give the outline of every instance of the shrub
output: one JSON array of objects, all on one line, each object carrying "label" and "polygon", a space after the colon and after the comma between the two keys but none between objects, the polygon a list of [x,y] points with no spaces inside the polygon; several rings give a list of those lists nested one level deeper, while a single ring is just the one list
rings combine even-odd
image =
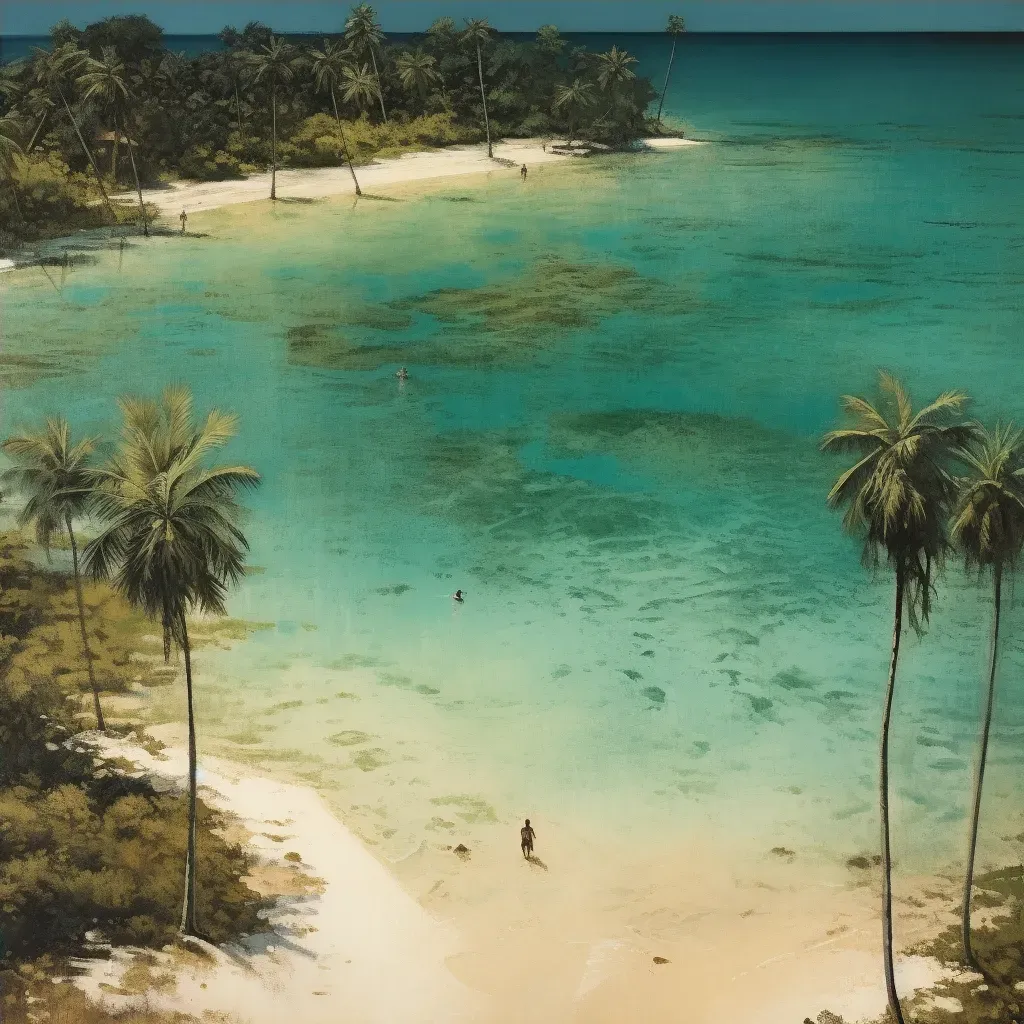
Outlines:
[{"label": "shrub", "polygon": [[240,161],[236,155],[222,150],[213,151],[207,146],[192,146],[181,158],[178,169],[181,176],[204,181],[234,179],[242,176]]},{"label": "shrub", "polygon": [[[87,930],[98,928],[110,941],[160,947],[175,936],[184,889],[187,805],[185,796],[156,792],[148,782],[126,776],[119,765],[103,758],[76,734],[84,677],[68,579],[28,563],[20,544],[0,536],[0,919],[8,962],[21,963],[46,953],[70,954],[83,944]],[[250,868],[244,852],[219,836],[220,816],[200,802],[198,829],[199,921],[214,942],[258,928],[259,898],[241,881]],[[126,685],[133,622],[122,604],[106,588],[88,588],[87,597],[99,675],[104,684]]]}]

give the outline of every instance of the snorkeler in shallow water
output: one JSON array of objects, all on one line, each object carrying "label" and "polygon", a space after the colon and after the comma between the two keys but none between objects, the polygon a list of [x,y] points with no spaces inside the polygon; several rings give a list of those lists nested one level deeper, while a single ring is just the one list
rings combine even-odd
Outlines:
[{"label": "snorkeler in shallow water", "polygon": [[459,603],[463,603],[464,601],[463,593],[460,588],[452,596],[455,601]]}]

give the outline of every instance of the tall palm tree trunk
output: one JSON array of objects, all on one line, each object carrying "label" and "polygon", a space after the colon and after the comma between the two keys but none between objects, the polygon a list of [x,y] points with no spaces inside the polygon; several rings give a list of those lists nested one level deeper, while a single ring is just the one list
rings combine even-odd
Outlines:
[{"label": "tall palm tree trunk", "polygon": [[994,569],[994,609],[991,642],[988,688],[975,781],[962,911],[962,938],[966,962],[975,970],[982,974],[981,968],[973,951],[971,939],[971,904],[983,787],[994,704],[1001,606],[1002,566],[997,564]]},{"label": "tall palm tree trunk", "polygon": [[905,582],[903,567],[898,567],[896,571],[896,597],[891,658],[882,723],[880,753],[880,801],[881,823],[882,891],[883,956],[885,980],[889,1007],[896,1024],[905,1024],[896,987],[894,968],[892,901],[892,874],[889,813],[889,769],[888,764],[890,723],[901,637]]},{"label": "tall palm tree trunk", "polygon": [[116,215],[102,181],[102,179],[94,158],[83,137],[62,89],[57,89],[69,119],[73,126],[78,139],[94,173],[98,185],[104,200],[111,214]]},{"label": "tall palm tree trunk", "polygon": [[670,58],[660,99],[657,117],[657,121],[661,120],[662,111],[668,88],[676,51],[678,36],[674,34]]},{"label": "tall palm tree trunk", "polygon": [[379,73],[375,57],[375,53],[372,43],[369,48],[371,60],[378,89],[378,95],[384,123],[388,123],[388,119],[383,99],[381,79]]},{"label": "tall palm tree trunk", "polygon": [[19,221],[24,224],[25,220],[21,207],[20,201],[16,184],[12,175],[8,182],[11,194]]},{"label": "tall palm tree trunk", "polygon": [[88,638],[85,614],[84,600],[79,565],[78,550],[70,516],[66,516],[65,524],[71,544],[73,564],[73,572],[77,603],[79,622],[84,655],[86,661],[89,680],[94,700],[94,708],[98,731],[105,731],[105,724],[101,707],[98,687],[96,681],[92,653]]},{"label": "tall palm tree trunk", "polygon": [[119,120],[115,113],[113,120],[114,126],[113,140],[110,163],[110,173],[116,189],[119,160],[119,149],[120,139]]},{"label": "tall palm tree trunk", "polygon": [[44,112],[32,136],[25,153],[31,153],[35,146],[48,120],[51,111],[47,108]]},{"label": "tall palm tree trunk", "polygon": [[486,100],[482,68],[482,54],[479,42],[477,42],[476,47],[478,62],[478,75],[482,100],[488,151],[488,157],[493,158],[492,146],[489,125],[489,118]]},{"label": "tall palm tree trunk", "polygon": [[133,175],[136,187],[139,202],[140,218],[143,233],[145,237],[149,237],[148,222],[137,167],[134,155],[134,148],[132,140],[128,138],[128,147]]},{"label": "tall palm tree trunk", "polygon": [[347,140],[337,106],[335,91],[332,84],[330,92],[334,111],[341,136],[344,150],[346,158],[354,184],[356,196],[361,196],[362,194],[358,181],[355,174],[351,155],[349,151]]},{"label": "tall palm tree trunk", "polygon": [[185,663],[187,698],[189,779],[188,800],[188,828],[186,864],[185,892],[180,930],[183,934],[200,937],[196,915],[196,843],[197,821],[197,754],[193,699],[193,688],[190,646],[185,618],[182,614],[180,621],[180,638]]},{"label": "tall palm tree trunk", "polygon": [[276,114],[276,82],[272,90],[272,134],[273,138],[272,145],[272,185],[270,199],[276,201],[276,190],[277,149]]},{"label": "tall palm tree trunk", "polygon": [[163,649],[164,661],[165,665],[169,665],[170,660],[172,637],[172,620],[170,610],[165,600],[162,617]]}]

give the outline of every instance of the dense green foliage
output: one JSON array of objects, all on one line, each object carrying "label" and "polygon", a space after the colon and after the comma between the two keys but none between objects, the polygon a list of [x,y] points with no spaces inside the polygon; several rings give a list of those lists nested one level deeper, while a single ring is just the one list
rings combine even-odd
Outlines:
[{"label": "dense green foliage", "polygon": [[[275,125],[280,166],[339,164],[345,160],[336,128],[327,129],[324,119],[341,120],[358,143],[352,160],[357,163],[382,150],[483,140],[489,127],[490,137],[567,136],[619,147],[652,130],[645,113],[656,94],[650,82],[628,68],[634,59],[616,48],[605,55],[567,44],[554,26],[543,26],[530,43],[504,39],[483,23],[463,27],[444,17],[412,41],[392,42],[383,36],[371,8],[360,4],[346,20],[344,34],[312,46],[276,38],[268,27],[255,23],[220,34],[228,49],[188,57],[165,50],[161,29],[143,16],[114,16],[80,30],[63,21],[52,30],[52,48],[4,68],[0,81],[0,115],[12,114],[18,152],[11,157],[15,177],[38,175],[20,168],[24,164],[70,169],[65,197],[84,221],[101,222],[112,216],[81,193],[100,200],[100,176],[111,190],[134,186],[134,169],[144,183],[167,175],[208,179],[240,175],[272,166]],[[31,205],[19,217],[14,190],[0,187],[0,223],[26,235],[40,219],[60,217],[56,195],[42,211]],[[326,84],[317,51],[336,50],[337,72]],[[585,105],[560,102],[558,97],[575,84],[590,98]],[[269,53],[275,53],[277,72],[267,72]]]},{"label": "dense green foliage", "polygon": [[[79,692],[82,680],[68,670],[69,662],[81,663],[81,645],[70,641],[76,630],[73,590],[65,575],[42,570],[29,561],[19,542],[3,537],[0,545],[0,918],[7,949],[5,968],[42,954],[74,952],[93,928],[114,942],[161,946],[175,936],[185,877],[182,870],[187,832],[187,800],[179,795],[156,793],[147,782],[129,778],[75,734],[81,728]],[[244,854],[213,831],[220,823],[212,810],[200,807],[199,868],[204,882],[198,897],[206,931],[217,940],[258,928],[258,898],[240,881],[249,869]],[[130,612],[108,591],[92,592],[90,608],[101,682],[123,683],[131,645],[124,627]],[[106,661],[122,662],[122,673],[111,679],[102,669]],[[121,637],[119,655],[113,659],[105,645],[114,634]]]}]

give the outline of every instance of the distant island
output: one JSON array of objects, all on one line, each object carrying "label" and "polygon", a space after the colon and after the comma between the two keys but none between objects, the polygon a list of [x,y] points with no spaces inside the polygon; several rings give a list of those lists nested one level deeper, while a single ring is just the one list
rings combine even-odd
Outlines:
[{"label": "distant island", "polygon": [[[49,46],[0,68],[0,246],[86,228],[131,222],[146,231],[155,214],[143,201],[142,187],[169,181],[239,179],[256,172],[273,171],[271,198],[276,198],[276,169],[349,166],[358,192],[357,168],[377,156],[485,141],[489,157],[497,139],[540,138],[577,152],[579,147],[621,149],[651,134],[665,134],[659,103],[656,117],[648,111],[665,93],[635,71],[636,57],[614,45],[605,53],[570,44],[554,25],[542,26],[528,42],[501,37],[485,20],[438,19],[422,34],[399,42],[387,39],[370,5],[352,7],[341,32],[301,46],[257,21],[219,33],[225,49],[188,56],[167,50],[162,29],[143,14],[109,17],[80,30],[65,20],[52,27]],[[683,19],[671,18],[665,47],[669,73]],[[110,197],[129,190],[137,196],[135,207]]]}]

